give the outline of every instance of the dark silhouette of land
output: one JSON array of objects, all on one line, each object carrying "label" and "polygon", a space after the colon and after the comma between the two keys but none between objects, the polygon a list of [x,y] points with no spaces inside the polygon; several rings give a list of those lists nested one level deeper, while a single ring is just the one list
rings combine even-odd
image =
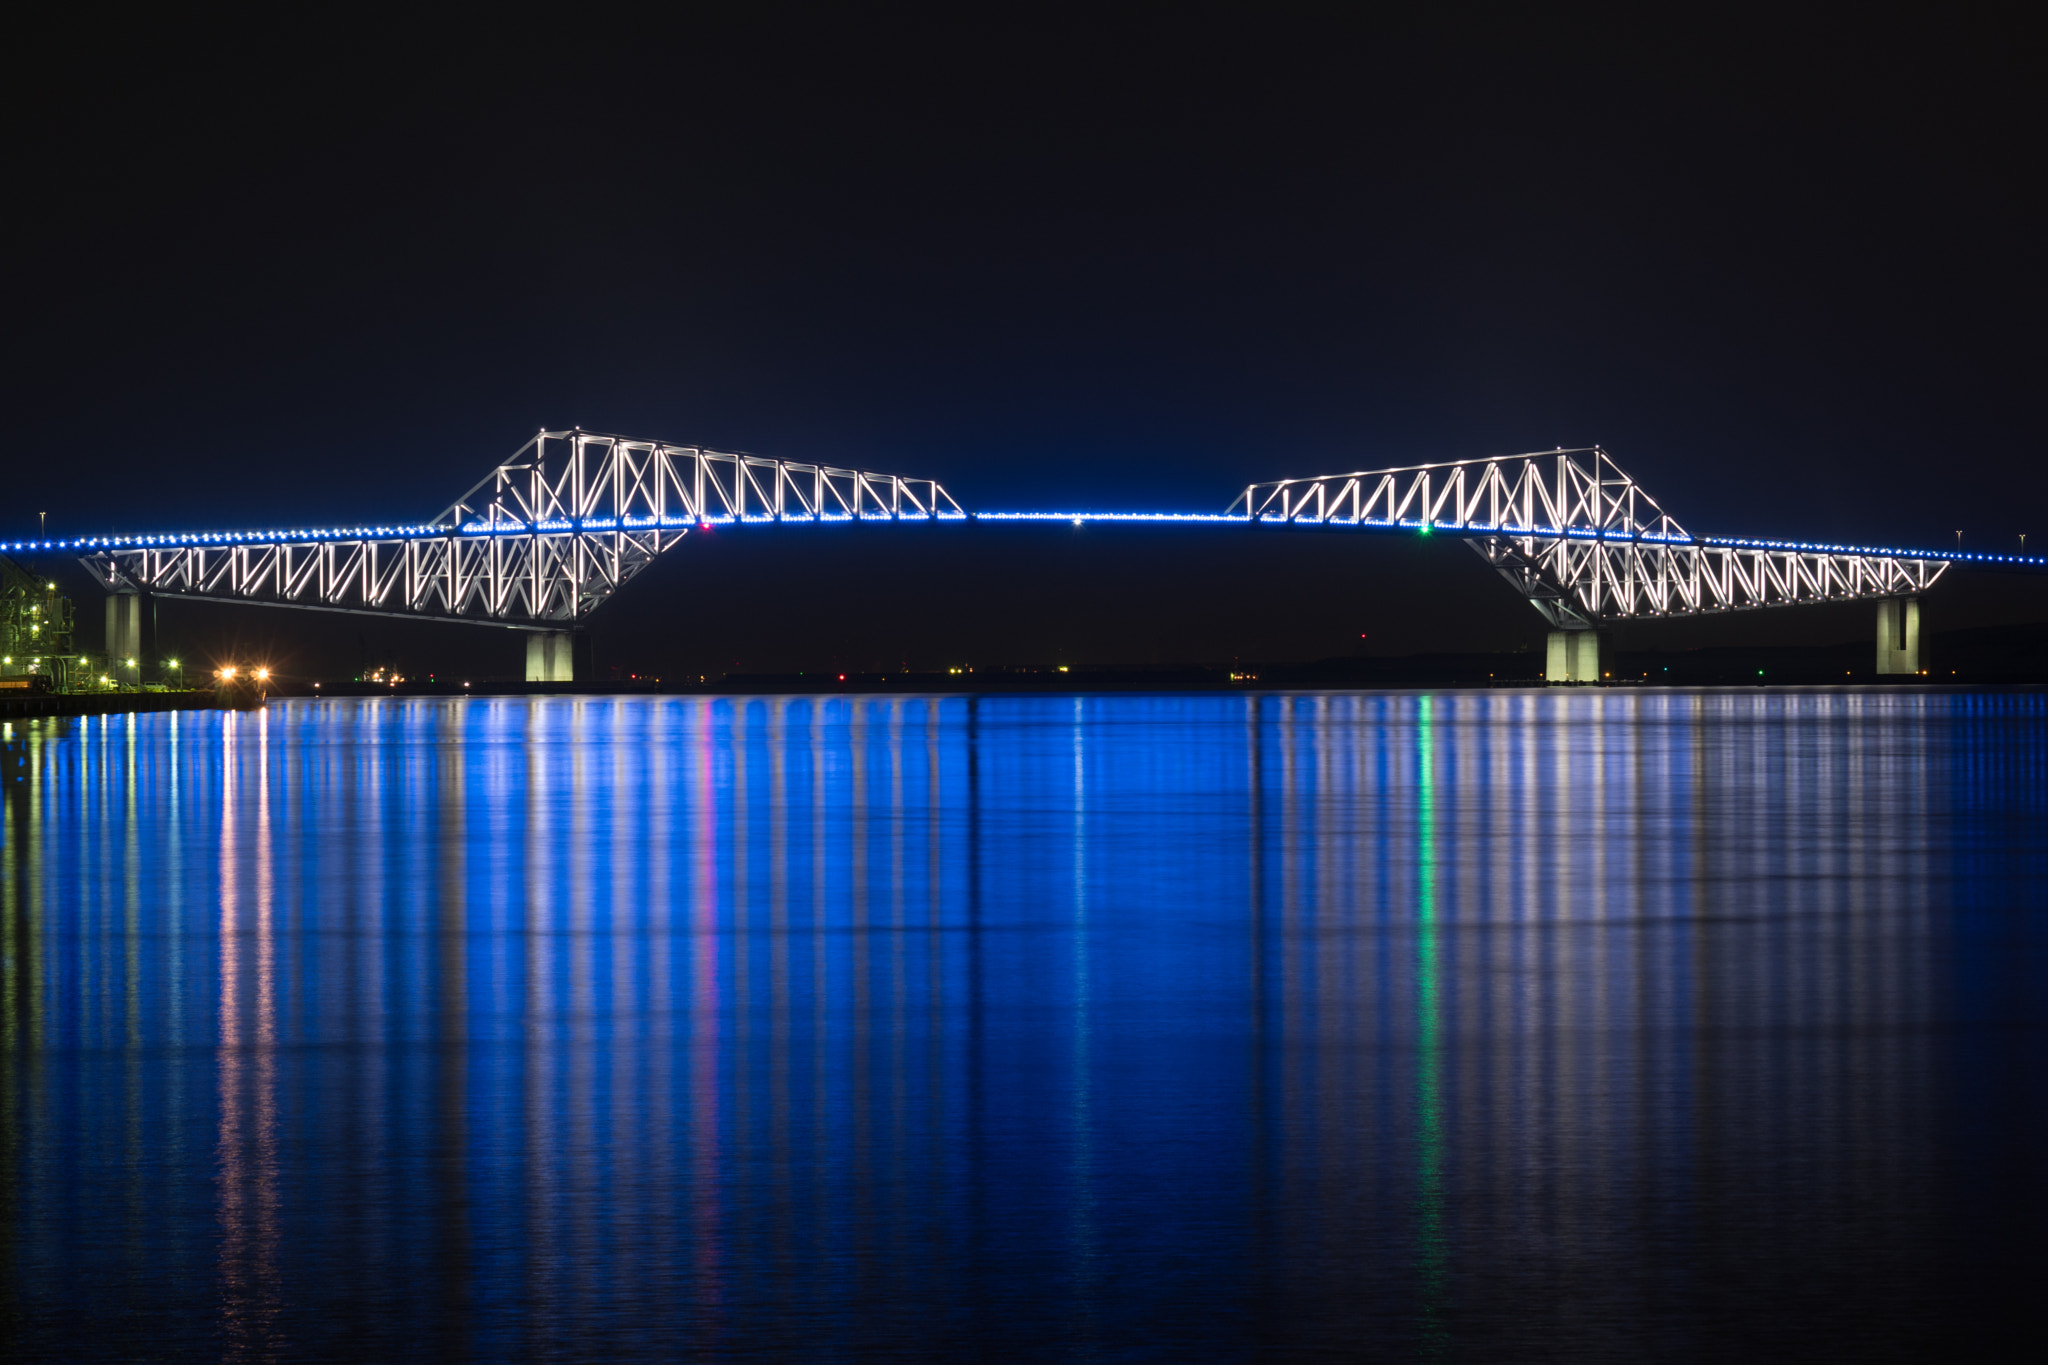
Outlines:
[{"label": "dark silhouette of land", "polygon": [[[397,685],[349,680],[285,679],[278,695],[479,695],[665,693],[737,694],[856,693],[862,694],[1186,691],[1534,686],[1542,684],[1543,652],[1533,648],[1487,653],[1430,652],[1390,657],[1333,657],[1305,663],[1027,664],[955,670],[840,671],[828,667],[782,672],[736,672],[680,677],[614,671],[609,677],[570,684],[527,683],[509,679],[408,678]],[[1823,645],[1733,645],[1670,650],[1618,649],[1608,658],[1607,686],[2048,685],[2048,622],[1935,632],[1923,646],[1928,667],[1921,677],[1877,675],[1872,642],[1851,640]]]}]

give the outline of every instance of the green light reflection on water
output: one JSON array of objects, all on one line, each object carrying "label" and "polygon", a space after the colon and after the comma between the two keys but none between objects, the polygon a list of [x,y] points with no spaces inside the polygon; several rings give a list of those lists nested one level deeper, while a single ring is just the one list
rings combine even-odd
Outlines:
[{"label": "green light reflection on water", "polygon": [[1416,1163],[1417,1269],[1419,1273],[1420,1332],[1425,1352],[1432,1357],[1441,1356],[1450,1344],[1444,1318],[1448,1252],[1444,1223],[1442,1077],[1439,930],[1437,922],[1437,822],[1433,742],[1432,697],[1418,697],[1416,810],[1417,814],[1416,963],[1417,1059],[1416,1082]]}]

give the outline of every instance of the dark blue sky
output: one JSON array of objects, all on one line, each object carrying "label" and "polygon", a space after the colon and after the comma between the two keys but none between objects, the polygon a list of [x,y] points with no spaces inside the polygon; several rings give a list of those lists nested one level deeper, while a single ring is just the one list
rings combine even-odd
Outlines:
[{"label": "dark blue sky", "polygon": [[968,507],[1222,507],[1249,479],[1602,442],[1692,530],[2005,545],[2042,504],[2041,49],[2016,8],[1928,20],[1720,11],[1695,24],[1629,10],[1560,16],[1412,8],[1365,20],[1310,9],[1181,5],[993,14],[764,7],[660,28],[542,26],[487,8],[422,29],[409,24],[72,26],[21,33],[10,101],[9,526],[71,531],[429,516],[543,424],[587,427],[940,477]]}]

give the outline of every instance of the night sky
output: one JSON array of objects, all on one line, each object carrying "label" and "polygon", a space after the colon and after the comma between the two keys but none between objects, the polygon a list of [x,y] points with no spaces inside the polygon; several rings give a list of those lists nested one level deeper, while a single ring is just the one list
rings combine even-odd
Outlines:
[{"label": "night sky", "polygon": [[[1782,9],[1580,13],[1403,10],[1334,21],[1328,9],[1173,7],[904,11],[761,6],[655,29],[482,8],[435,24],[111,17],[15,31],[8,101],[6,532],[66,534],[431,517],[541,426],[572,426],[939,478],[966,508],[1222,509],[1249,480],[1600,442],[1692,531],[2010,549],[2043,504],[2042,46],[2020,8],[1799,18]],[[666,670],[1065,656],[1135,662],[1508,646],[1541,637],[1541,622],[1465,550],[1203,532],[737,531],[684,547],[596,618],[601,660]],[[234,635],[327,669],[392,649],[446,660],[480,634],[183,605],[175,626],[202,648]],[[1930,599],[1930,626],[2048,618],[2048,580],[1958,579]],[[1868,633],[1861,607],[1665,628],[1672,641]]]}]

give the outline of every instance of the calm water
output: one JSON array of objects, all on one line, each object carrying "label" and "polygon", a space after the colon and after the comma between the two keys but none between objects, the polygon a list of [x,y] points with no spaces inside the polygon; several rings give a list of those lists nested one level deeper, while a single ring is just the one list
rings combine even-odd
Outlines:
[{"label": "calm water", "polygon": [[2048,695],[1579,691],[1442,695],[342,701],[273,703],[265,712],[108,718],[28,731],[41,781],[7,800],[1,832],[0,1328],[15,1359],[862,1357],[1599,1359],[1960,1354],[2032,1311],[2048,1185]]}]

